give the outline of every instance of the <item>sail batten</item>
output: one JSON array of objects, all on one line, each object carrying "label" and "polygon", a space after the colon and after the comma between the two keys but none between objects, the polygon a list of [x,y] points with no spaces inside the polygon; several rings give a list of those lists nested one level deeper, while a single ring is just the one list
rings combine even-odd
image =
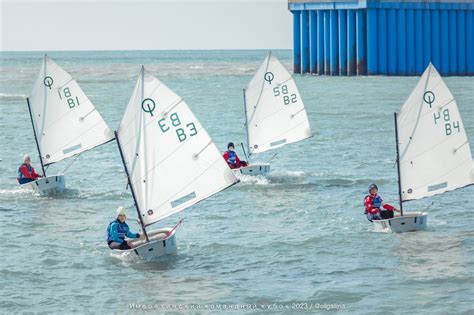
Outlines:
[{"label": "sail batten", "polygon": [[402,107],[397,118],[397,122],[399,133],[399,146],[401,153],[399,162],[402,197],[402,201],[409,201],[439,194],[470,185],[474,183],[474,175],[472,157],[466,134],[455,99],[441,77],[431,63],[423,74],[418,83]]},{"label": "sail batten", "polygon": [[244,91],[245,100],[245,104],[246,123],[249,155],[275,149],[287,144],[303,140],[311,137],[311,130],[305,108],[299,92],[291,75],[277,59],[273,54],[269,53],[247,87]]},{"label": "sail batten", "polygon": [[45,56],[39,74],[29,98],[29,102],[32,114],[33,126],[37,135],[38,144],[44,165],[49,165],[76,155],[112,140],[114,136],[92,103],[84,93],[76,81],[64,70],[47,56]]},{"label": "sail batten", "polygon": [[125,165],[128,170],[131,184],[134,190],[140,217],[144,226],[148,226],[158,221],[183,210],[236,183],[238,180],[222,158],[214,143],[182,98],[177,95],[164,84],[142,68],[136,86],[128,104],[117,132],[121,145]]}]

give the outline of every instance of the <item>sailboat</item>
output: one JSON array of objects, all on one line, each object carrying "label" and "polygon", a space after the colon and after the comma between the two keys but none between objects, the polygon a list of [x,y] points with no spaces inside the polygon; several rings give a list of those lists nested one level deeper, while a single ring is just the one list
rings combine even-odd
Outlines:
[{"label": "sailboat", "polygon": [[403,203],[443,193],[474,184],[474,172],[471,152],[466,134],[455,99],[434,66],[430,63],[412,92],[402,107],[399,113],[394,114],[397,161],[399,199],[401,214],[391,219],[373,221],[376,231],[408,232],[427,229],[427,215],[425,211],[408,213],[403,211]]},{"label": "sailboat", "polygon": [[115,136],[141,227],[145,238],[133,241],[133,252],[141,258],[148,260],[177,252],[175,232],[177,227],[147,231],[147,227],[188,208],[237,183],[238,180],[222,158],[215,144],[196,118],[183,99],[176,94],[142,67],[134,90]]},{"label": "sailboat", "polygon": [[21,187],[30,188],[41,194],[46,194],[63,190],[66,186],[64,174],[47,175],[45,167],[76,155],[110,141],[115,137],[92,103],[87,97],[78,84],[69,74],[45,54],[39,74],[29,98],[26,99],[28,107],[35,140],[41,165],[42,177],[32,182],[21,185]]},{"label": "sailboat", "polygon": [[270,163],[254,163],[250,161],[252,155],[281,147],[287,144],[303,140],[312,137],[311,130],[305,107],[295,82],[291,75],[273,54],[269,52],[262,64],[247,86],[243,91],[246,133],[247,137],[248,166],[234,169],[236,173],[247,175],[264,175],[270,171]]}]

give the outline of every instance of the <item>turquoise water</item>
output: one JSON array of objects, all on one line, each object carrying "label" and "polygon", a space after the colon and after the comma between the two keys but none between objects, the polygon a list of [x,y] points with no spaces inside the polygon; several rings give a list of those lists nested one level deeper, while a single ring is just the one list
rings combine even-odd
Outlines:
[{"label": "turquoise water", "polygon": [[[104,240],[107,225],[120,205],[130,207],[132,203],[116,144],[112,142],[82,154],[67,172],[67,193],[54,198],[33,196],[17,187],[15,177],[23,154],[30,153],[38,170],[39,164],[24,96],[29,94],[41,64],[42,53],[2,53],[0,79],[0,227],[3,237],[0,267],[0,313],[24,312],[91,313],[131,312],[130,303],[155,307],[193,304],[210,307],[249,304],[253,307],[247,313],[288,312],[303,305],[340,304],[340,313],[468,314],[474,311],[474,243],[473,218],[474,186],[406,204],[406,210],[421,210],[434,202],[429,211],[429,229],[423,232],[398,235],[374,233],[364,216],[362,202],[369,184],[376,181],[386,202],[396,203],[397,192],[393,120],[393,112],[399,109],[418,79],[413,77],[327,77],[295,76],[315,135],[312,139],[283,147],[273,159],[274,151],[259,155],[257,161],[271,161],[273,172],[266,178],[245,178],[237,185],[195,206],[165,220],[156,226],[172,226],[181,218],[185,219],[177,234],[179,255],[151,263],[141,262],[130,256],[111,254]],[[228,141],[239,142],[245,140],[242,91],[265,56],[265,51],[175,51],[171,52],[53,52],[48,55],[74,76],[112,129],[116,128],[134,87],[141,63],[184,99],[221,150]],[[472,149],[474,138],[474,78],[449,77],[445,80],[456,98]],[[290,51],[275,51],[276,56],[290,69],[292,63]],[[68,167],[69,160],[50,166],[49,175]],[[136,217],[133,209],[129,208],[129,217]],[[131,219],[133,230],[139,228]]]}]

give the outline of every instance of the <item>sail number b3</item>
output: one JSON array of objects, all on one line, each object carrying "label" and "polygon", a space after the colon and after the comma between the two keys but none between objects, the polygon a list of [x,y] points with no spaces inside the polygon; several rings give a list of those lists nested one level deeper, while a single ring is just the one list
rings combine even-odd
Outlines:
[{"label": "sail number b3", "polygon": [[184,142],[189,137],[195,136],[198,132],[193,122],[189,123],[185,125],[181,121],[179,116],[176,111],[167,117],[158,120],[158,124],[162,133],[167,133],[173,126],[177,137],[180,142]]}]

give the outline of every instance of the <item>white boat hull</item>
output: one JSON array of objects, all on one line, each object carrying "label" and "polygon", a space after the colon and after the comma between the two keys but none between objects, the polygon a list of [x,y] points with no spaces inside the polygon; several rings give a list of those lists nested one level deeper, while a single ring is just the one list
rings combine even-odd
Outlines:
[{"label": "white boat hull", "polygon": [[166,234],[170,232],[173,228],[165,228],[154,231],[148,233],[149,240],[147,243],[145,239],[136,240],[132,240],[133,248],[128,250],[112,250],[115,252],[132,252],[140,258],[144,260],[153,260],[166,255],[171,255],[177,253],[177,243],[175,233],[175,229],[171,234],[165,238]]},{"label": "white boat hull", "polygon": [[268,163],[256,163],[244,167],[238,168],[233,170],[236,175],[240,174],[245,175],[265,175],[270,172],[270,164]]},{"label": "white boat hull", "polygon": [[379,232],[389,232],[400,233],[417,231],[422,230],[426,230],[427,226],[427,212],[408,212],[401,216],[395,216],[394,218],[383,220],[373,220],[374,227],[374,231]]},{"label": "white boat hull", "polygon": [[21,188],[31,189],[38,193],[42,195],[57,193],[65,189],[66,188],[65,183],[65,176],[61,174],[50,176],[40,178],[34,181],[24,184],[20,185]]}]

